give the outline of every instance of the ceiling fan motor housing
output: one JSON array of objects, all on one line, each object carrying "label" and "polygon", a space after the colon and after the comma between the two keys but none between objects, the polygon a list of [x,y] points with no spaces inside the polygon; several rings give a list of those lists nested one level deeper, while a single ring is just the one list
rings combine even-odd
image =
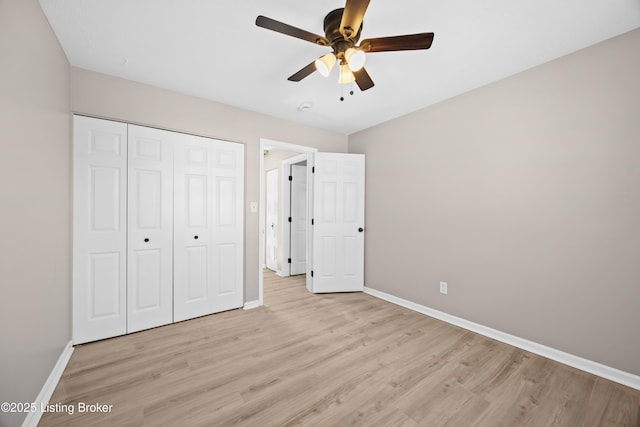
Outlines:
[{"label": "ceiling fan motor housing", "polygon": [[324,28],[325,34],[338,58],[341,59],[347,49],[354,46],[358,41],[360,37],[363,26],[362,23],[356,34],[348,38],[347,38],[340,32],[340,28],[343,14],[344,8],[336,9],[328,13],[324,19]]}]

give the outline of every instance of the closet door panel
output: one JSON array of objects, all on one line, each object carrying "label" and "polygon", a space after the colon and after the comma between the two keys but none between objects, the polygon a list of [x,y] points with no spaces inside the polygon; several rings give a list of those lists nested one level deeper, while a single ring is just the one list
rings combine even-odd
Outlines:
[{"label": "closet door panel", "polygon": [[207,246],[201,245],[199,246],[193,246],[185,248],[186,260],[186,265],[188,272],[185,282],[186,284],[186,303],[192,303],[206,300],[210,296],[208,280],[209,276],[207,260],[209,251]]},{"label": "closet door panel", "polygon": [[138,313],[151,310],[162,310],[162,283],[163,279],[162,274],[162,249],[151,249],[143,250],[139,249],[134,251],[133,256],[132,268],[135,273],[134,285],[135,293],[135,297],[131,300],[133,312]]},{"label": "closet door panel", "polygon": [[74,136],[73,169],[74,176],[73,211],[73,343],[77,344],[119,335],[126,333],[126,190],[127,168],[127,124],[79,116],[74,116]]},{"label": "closet door panel", "polygon": [[212,265],[209,261],[211,252],[211,225],[210,214],[212,209],[211,186],[211,157],[208,139],[189,135],[180,135],[175,146],[174,183],[174,320],[179,321],[213,313]]},{"label": "closet door panel", "polygon": [[236,259],[237,245],[232,243],[230,244],[218,244],[216,247],[216,253],[217,255],[216,264],[221,267],[217,269],[217,295],[219,298],[229,296],[237,295],[237,283],[236,268],[237,264]]},{"label": "closet door panel", "polygon": [[121,312],[121,294],[120,285],[121,279],[120,274],[123,269],[120,264],[121,255],[117,252],[111,252],[109,253],[93,253],[88,256],[89,262],[89,278],[88,287],[90,306],[90,319],[111,318],[119,316]]},{"label": "closet door panel", "polygon": [[127,333],[173,323],[173,151],[174,133],[151,128],[129,125],[128,134],[128,234],[127,296],[128,308]]}]

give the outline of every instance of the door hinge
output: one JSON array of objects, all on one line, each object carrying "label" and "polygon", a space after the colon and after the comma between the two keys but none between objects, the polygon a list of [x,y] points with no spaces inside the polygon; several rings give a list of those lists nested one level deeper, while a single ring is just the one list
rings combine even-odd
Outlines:
[{"label": "door hinge", "polygon": [[293,179],[292,175],[291,174],[288,178],[289,181],[292,181]]},{"label": "door hinge", "polygon": [[312,173],[315,173],[315,166],[313,166],[312,169]]},{"label": "door hinge", "polygon": [[311,270],[311,277],[314,277],[314,272],[315,271]]},{"label": "door hinge", "polygon": [[292,262],[291,258],[288,258],[288,264],[291,264]]},{"label": "door hinge", "polygon": [[288,222],[291,223],[292,221],[292,217],[288,217]]},{"label": "door hinge", "polygon": [[314,225],[314,219],[311,220],[311,225]]}]

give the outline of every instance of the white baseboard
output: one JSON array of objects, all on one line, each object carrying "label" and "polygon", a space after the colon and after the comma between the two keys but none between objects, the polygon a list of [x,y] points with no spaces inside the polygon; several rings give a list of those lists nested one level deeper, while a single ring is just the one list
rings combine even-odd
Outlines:
[{"label": "white baseboard", "polygon": [[365,286],[364,292],[368,294],[403,307],[440,320],[482,335],[539,355],[564,364],[604,378],[635,389],[640,390],[640,376],[629,373],[586,359],[534,342],[491,328],[409,301]]},{"label": "white baseboard", "polygon": [[243,308],[244,310],[248,310],[257,308],[261,306],[262,305],[259,300],[255,300],[253,301],[249,301],[244,303]]},{"label": "white baseboard", "polygon": [[[71,341],[69,341],[63,351],[43,386],[39,394],[34,402],[37,408],[39,409],[47,405],[73,353],[74,349]],[[36,427],[38,424],[42,415],[42,411],[38,410],[33,412],[29,412],[23,422],[22,427]]]}]

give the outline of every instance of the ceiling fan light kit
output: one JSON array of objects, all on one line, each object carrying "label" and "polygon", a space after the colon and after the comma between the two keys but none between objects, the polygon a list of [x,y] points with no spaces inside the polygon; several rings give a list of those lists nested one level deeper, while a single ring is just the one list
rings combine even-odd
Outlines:
[{"label": "ceiling fan light kit", "polygon": [[318,72],[324,77],[328,77],[332,69],[336,62],[337,59],[334,53],[329,53],[315,60],[315,66]]},{"label": "ceiling fan light kit", "polygon": [[352,47],[345,50],[345,58],[348,63],[349,67],[351,71],[357,71],[363,68],[365,64],[366,60],[366,54],[361,50]]},{"label": "ceiling fan light kit", "polygon": [[352,82],[355,81],[355,77],[350,68],[348,64],[344,63],[343,62],[340,66],[340,71],[338,81],[339,84],[347,84]]},{"label": "ceiling fan light kit", "polygon": [[325,36],[318,35],[266,17],[261,15],[257,17],[256,22],[257,26],[310,42],[317,45],[331,47],[333,51],[315,60],[288,78],[287,80],[297,82],[316,71],[327,78],[336,62],[340,63],[340,71],[338,79],[339,84],[349,83],[355,81],[362,92],[374,86],[374,82],[364,68],[367,54],[376,52],[410,50],[420,50],[429,49],[433,41],[434,33],[423,33],[408,35],[365,39],[357,46],[363,27],[363,19],[370,0],[346,0],[345,7],[329,12],[324,19],[324,28]]}]

